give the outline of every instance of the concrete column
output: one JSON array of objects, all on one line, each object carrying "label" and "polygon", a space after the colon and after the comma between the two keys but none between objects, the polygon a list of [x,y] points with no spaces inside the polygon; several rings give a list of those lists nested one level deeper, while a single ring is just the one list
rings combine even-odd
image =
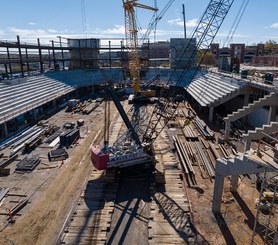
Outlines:
[{"label": "concrete column", "polygon": [[[243,106],[247,106],[249,103],[249,94],[246,94],[244,95]],[[247,115],[242,118],[242,119],[245,124],[247,121],[247,119],[248,115]]]},{"label": "concrete column", "polygon": [[3,135],[2,135],[5,139],[8,135],[7,123],[6,122],[2,124],[3,131]]},{"label": "concrete column", "polygon": [[251,141],[252,140],[248,139],[245,141],[244,152],[245,152],[249,151],[251,147]]},{"label": "concrete column", "polygon": [[52,105],[55,109],[57,105],[56,99],[52,101]]},{"label": "concrete column", "polygon": [[249,103],[249,96],[250,98],[249,94],[245,94],[244,97],[243,106],[247,106]]},{"label": "concrete column", "polygon": [[32,114],[33,112],[33,114],[35,122],[38,118],[38,116],[37,109],[33,109]]},{"label": "concrete column", "polygon": [[214,188],[213,194],[212,211],[215,212],[219,213],[221,210],[221,204],[223,192],[224,186],[224,176],[217,174],[216,173]]},{"label": "concrete column", "polygon": [[214,107],[210,107],[209,110],[209,122],[212,122],[213,120],[213,115]]},{"label": "concrete column", "polygon": [[239,176],[237,175],[233,175],[231,178],[231,183],[230,188],[231,192],[237,192],[238,182]]},{"label": "concrete column", "polygon": [[225,140],[228,140],[229,139],[229,135],[231,122],[230,121],[226,121],[228,122],[225,122]]},{"label": "concrete column", "polygon": [[277,106],[273,105],[271,106],[270,107],[268,117],[267,124],[270,124],[271,121],[277,121],[275,120],[276,118],[276,107]]}]

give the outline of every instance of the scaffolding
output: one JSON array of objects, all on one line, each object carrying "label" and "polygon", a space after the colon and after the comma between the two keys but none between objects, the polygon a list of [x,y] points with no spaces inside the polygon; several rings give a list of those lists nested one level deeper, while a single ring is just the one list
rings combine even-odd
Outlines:
[{"label": "scaffolding", "polygon": [[[260,188],[260,194],[257,200],[256,205],[257,210],[254,224],[252,237],[251,241],[251,245],[255,244],[255,236],[259,235],[262,239],[264,244],[269,244],[278,245],[278,170],[276,167],[277,171],[275,172],[269,172],[268,173],[266,169],[263,174],[257,176],[257,183]],[[274,162],[274,164],[278,162],[278,160],[275,153],[278,151],[272,144],[277,144],[278,140],[271,136],[261,132],[262,136],[258,145],[257,152],[257,156],[265,160],[268,159]],[[267,142],[272,141],[271,144]],[[264,137],[265,140],[261,139]]]}]

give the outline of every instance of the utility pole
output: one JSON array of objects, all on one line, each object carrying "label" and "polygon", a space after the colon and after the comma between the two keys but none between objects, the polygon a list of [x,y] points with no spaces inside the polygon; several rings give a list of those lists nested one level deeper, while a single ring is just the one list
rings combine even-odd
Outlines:
[{"label": "utility pole", "polygon": [[186,38],[186,26],[185,13],[185,7],[183,3],[182,7],[183,5],[183,10],[182,15],[183,13],[184,28],[184,38]]}]

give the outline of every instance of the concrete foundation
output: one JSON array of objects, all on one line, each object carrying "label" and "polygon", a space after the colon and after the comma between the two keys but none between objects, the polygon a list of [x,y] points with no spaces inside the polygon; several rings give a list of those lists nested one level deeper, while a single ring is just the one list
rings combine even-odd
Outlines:
[{"label": "concrete foundation", "polygon": [[269,165],[265,165],[261,163],[251,159],[245,156],[241,156],[236,158],[231,158],[227,160],[223,158],[217,159],[216,164],[216,172],[214,188],[213,195],[213,199],[212,208],[213,212],[221,212],[221,205],[222,197],[223,193],[224,181],[225,176],[232,176],[231,183],[231,192],[237,192],[238,181],[239,175],[246,174],[252,174],[261,173],[265,171],[270,172],[278,172],[278,170],[274,168]]},{"label": "concrete foundation", "polygon": [[271,106],[270,107],[270,108],[268,116],[267,124],[270,124],[270,122],[275,121],[276,121],[276,107],[277,106],[273,105]]}]

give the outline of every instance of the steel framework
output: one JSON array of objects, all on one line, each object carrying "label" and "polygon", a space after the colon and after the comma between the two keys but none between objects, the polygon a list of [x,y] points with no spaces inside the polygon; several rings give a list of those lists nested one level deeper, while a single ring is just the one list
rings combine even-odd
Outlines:
[{"label": "steel framework", "polygon": [[[255,244],[255,236],[259,234],[261,236],[264,243],[262,244],[271,244],[275,245],[278,244],[278,169],[276,173],[268,173],[265,171],[262,176],[258,176],[261,184],[260,193],[257,204],[257,209],[256,216],[254,224],[252,237],[251,240],[251,245]],[[261,155],[262,154],[267,155],[272,160],[278,160],[269,154],[266,150],[261,147],[262,143],[266,143],[260,139],[259,145],[257,150],[257,154]],[[266,137],[271,139],[278,143],[278,140],[272,137],[262,133],[262,137]],[[270,193],[268,198],[266,193]],[[273,150],[276,151],[275,147]]]}]

